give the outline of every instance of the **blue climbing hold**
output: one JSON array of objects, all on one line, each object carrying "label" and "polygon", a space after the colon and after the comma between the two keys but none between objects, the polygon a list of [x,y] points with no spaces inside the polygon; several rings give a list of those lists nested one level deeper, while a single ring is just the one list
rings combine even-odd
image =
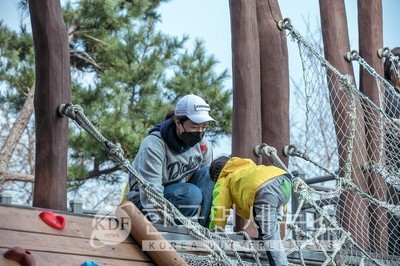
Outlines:
[{"label": "blue climbing hold", "polygon": [[96,262],[92,261],[85,261],[85,262],[80,265],[82,266],[99,266]]}]

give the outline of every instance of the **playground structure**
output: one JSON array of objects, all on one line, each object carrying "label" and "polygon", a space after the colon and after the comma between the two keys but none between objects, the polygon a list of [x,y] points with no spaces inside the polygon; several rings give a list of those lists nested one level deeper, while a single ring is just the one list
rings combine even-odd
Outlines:
[{"label": "playground structure", "polygon": [[33,264],[20,264],[13,260],[7,259],[3,256],[5,252],[14,247],[20,247],[29,251],[37,265],[81,265],[86,261],[94,261],[100,265],[132,265],[132,262],[139,265],[152,265],[152,261],[148,255],[142,251],[140,247],[132,237],[128,237],[124,242],[117,245],[102,245],[101,241],[96,239],[98,247],[94,248],[90,246],[90,239],[93,231],[92,222],[92,217],[87,215],[83,216],[65,212],[56,212],[66,218],[66,227],[62,230],[58,230],[51,227],[46,224],[39,218],[39,214],[45,210],[32,208],[5,205],[0,207],[0,229],[1,233],[0,242],[0,248],[2,255],[0,258],[0,264],[9,266],[20,265],[30,266]]},{"label": "playground structure", "polygon": [[[381,193],[373,194],[374,189],[384,190],[387,185],[399,189],[399,177],[391,170],[393,166],[384,161],[385,147],[383,133],[389,120],[396,126],[391,118],[386,115],[383,106],[378,106],[365,97],[356,87],[348,76],[342,75],[311,46],[291,24],[289,19],[279,21],[280,28],[289,31],[299,44],[299,50],[303,61],[305,82],[304,92],[305,100],[303,122],[306,133],[299,143],[302,150],[293,145],[285,146],[284,155],[304,160],[328,176],[313,182],[301,179],[299,173],[293,180],[294,190],[297,202],[293,210],[293,216],[287,219],[287,234],[285,238],[296,240],[288,251],[289,257],[293,263],[304,265],[309,264],[310,257],[318,258],[317,262],[324,265],[337,264],[353,264],[396,265],[398,261],[396,232],[389,229],[396,226],[396,218],[399,214],[399,206],[390,203],[396,195],[390,195],[386,202]],[[74,120],[87,131],[125,167],[132,174],[136,176],[143,189],[151,198],[154,205],[163,210],[164,219],[174,227],[185,227],[189,236],[202,241],[209,252],[209,256],[192,259],[192,266],[211,260],[228,265],[234,265],[244,263],[238,252],[241,241],[233,249],[233,257],[227,256],[224,250],[219,249],[215,251],[210,247],[215,245],[216,240],[232,243],[234,240],[214,232],[210,232],[182,216],[173,206],[160,195],[156,194],[145,180],[139,177],[128,161],[124,159],[121,147],[105,139],[86,118],[81,107],[72,104],[60,105],[60,113]],[[322,145],[327,145],[321,139],[333,140],[333,145],[337,145],[335,129],[338,123],[334,118],[337,111],[330,113],[331,100],[334,95],[327,89],[338,85],[344,92],[344,97],[338,101],[339,105],[349,103],[350,110],[344,114],[350,118],[343,120],[349,123],[340,127],[350,129],[342,141],[344,149],[343,157],[337,157],[327,164]],[[363,168],[363,176],[356,176],[359,169],[352,166],[363,164],[364,157],[352,157],[361,142],[357,139],[363,136],[364,128],[369,129],[365,134],[379,138],[369,138],[367,146],[381,147],[370,162],[375,161],[368,172]],[[356,50],[346,54],[346,59],[357,61],[373,75],[381,87],[382,96],[385,89],[394,90],[392,86],[375,72],[356,52]],[[276,149],[266,144],[255,146],[255,155],[267,157],[272,163],[289,171],[279,157]],[[332,71],[332,78],[328,81],[339,80],[335,85],[318,83],[321,72]],[[393,67],[397,66],[398,59],[392,56],[389,49],[382,49],[377,55],[386,57],[393,61]],[[367,219],[386,220],[389,212],[393,220],[388,220],[388,227],[384,224],[370,223],[362,224]],[[382,186],[359,183],[369,174],[375,175],[375,181]],[[261,264],[260,255],[251,246],[245,253],[252,254],[255,263]],[[323,186],[316,188],[309,185],[318,182],[334,181],[333,187]],[[305,215],[304,209],[313,210],[312,228],[309,228],[309,221]],[[340,160],[345,162],[346,167],[343,173],[337,174],[334,169],[338,168]],[[365,116],[364,127],[360,127],[357,112]],[[386,138],[394,138],[398,134],[392,130]],[[320,123],[321,114],[326,123]],[[175,219],[179,220],[183,226],[176,224]],[[366,208],[360,208],[359,204],[365,204]],[[351,223],[343,218],[352,219]],[[310,252],[309,246],[315,247]]]}]

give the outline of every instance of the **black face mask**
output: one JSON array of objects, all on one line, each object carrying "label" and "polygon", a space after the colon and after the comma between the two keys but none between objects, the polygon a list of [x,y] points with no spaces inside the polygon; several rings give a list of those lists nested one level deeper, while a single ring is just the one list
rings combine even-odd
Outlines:
[{"label": "black face mask", "polygon": [[180,134],[180,136],[184,143],[189,146],[192,147],[202,140],[203,137],[205,132],[187,132],[183,125],[182,126],[185,131]]}]

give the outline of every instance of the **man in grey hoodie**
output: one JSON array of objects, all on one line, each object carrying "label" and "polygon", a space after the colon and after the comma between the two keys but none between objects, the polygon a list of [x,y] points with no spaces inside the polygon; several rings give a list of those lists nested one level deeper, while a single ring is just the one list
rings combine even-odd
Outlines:
[{"label": "man in grey hoodie", "polygon": [[[201,225],[208,227],[214,182],[210,178],[208,170],[212,160],[212,148],[209,142],[204,136],[208,123],[215,120],[209,115],[210,107],[201,97],[191,94],[183,97],[177,103],[173,114],[167,115],[166,120],[158,124],[149,131],[149,135],[143,139],[138,152],[133,162],[133,166],[140,176],[147,180],[150,185],[180,210],[185,217],[197,217]],[[154,209],[147,196],[141,189],[135,177],[131,175],[129,181],[130,190],[126,195],[126,199],[133,202],[144,213],[153,213]]]}]

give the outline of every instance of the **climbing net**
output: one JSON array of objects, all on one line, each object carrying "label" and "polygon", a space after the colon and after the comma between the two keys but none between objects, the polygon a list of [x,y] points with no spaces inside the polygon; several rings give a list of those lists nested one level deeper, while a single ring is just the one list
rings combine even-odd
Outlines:
[{"label": "climbing net", "polygon": [[[62,104],[59,108],[60,115],[68,117],[72,119],[92,137],[105,149],[109,152],[113,159],[123,167],[138,180],[142,190],[149,196],[149,200],[158,211],[163,220],[168,224],[175,227],[182,227],[187,229],[189,235],[194,239],[199,240],[198,244],[202,245],[205,255],[185,254],[181,254],[182,258],[190,265],[261,265],[260,255],[254,246],[252,240],[246,232],[238,232],[234,234],[241,236],[241,241],[233,241],[221,227],[211,231],[205,228],[198,223],[182,215],[176,207],[156,191],[152,187],[144,178],[140,176],[130,163],[124,156],[124,152],[119,143],[115,144],[104,137],[87,118],[81,106],[69,103],[67,104]],[[242,259],[243,254],[251,257],[251,262]]]},{"label": "climbing net", "polygon": [[[285,154],[290,157],[290,168],[295,170],[294,189],[297,196],[293,198],[292,215],[287,217],[287,239],[293,239],[294,243],[287,254],[300,264],[305,265],[310,258],[319,258],[323,265],[360,265],[364,263],[371,265],[387,265],[391,263],[398,264],[400,259],[400,126],[396,118],[400,118],[400,100],[398,92],[389,82],[382,77],[355,51],[348,52],[345,57],[348,61],[357,63],[373,77],[377,90],[373,101],[359,90],[350,76],[342,74],[336,69],[294,28],[289,19],[278,22],[278,26],[287,32],[297,44],[302,64],[303,84],[297,88],[296,103],[291,103],[291,111],[295,111],[297,117],[291,117],[291,124],[296,125],[296,129],[292,128],[291,142],[295,144],[285,147]],[[399,58],[390,53],[389,48],[379,49],[379,56],[388,61],[399,77]]]},{"label": "climbing net", "polygon": [[[290,36],[297,42],[303,70],[303,85],[299,87],[297,104],[290,104],[297,114],[294,123],[302,128],[291,137],[293,145],[285,147],[284,152],[286,156],[290,156],[290,167],[298,171],[292,173],[295,194],[290,215],[287,215],[285,244],[290,262],[295,264],[306,265],[312,262],[322,265],[384,265],[400,263],[400,207],[399,203],[400,177],[399,169],[400,155],[399,146],[400,128],[395,118],[400,116],[400,99],[394,87],[377,73],[356,51],[349,52],[345,57],[350,61],[355,61],[375,79],[379,100],[372,101],[358,89],[351,77],[342,74],[336,69],[310,44],[299,33],[291,24],[289,19],[279,22],[279,27],[288,31]],[[161,211],[162,218],[173,226],[186,228],[190,236],[201,241],[207,251],[207,255],[202,256],[186,254],[181,255],[191,265],[245,265],[250,264],[242,259],[242,254],[251,255],[253,263],[261,265],[260,255],[245,232],[239,232],[248,244],[233,241],[223,230],[211,231],[202,227],[198,223],[186,218],[168,201],[161,195],[157,194],[147,182],[141,177],[125,158],[120,145],[112,143],[101,135],[85,116],[81,107],[77,105],[67,104],[60,107],[60,113],[74,120],[91,135],[131,174],[135,176],[144,191],[151,199],[152,204]],[[259,154],[269,158],[276,164],[289,171],[279,159],[274,148],[265,144],[258,147]],[[390,62],[393,69],[399,74],[398,67],[399,60],[386,49],[382,49],[380,55]],[[230,249],[227,253],[217,242],[225,242]]]}]

